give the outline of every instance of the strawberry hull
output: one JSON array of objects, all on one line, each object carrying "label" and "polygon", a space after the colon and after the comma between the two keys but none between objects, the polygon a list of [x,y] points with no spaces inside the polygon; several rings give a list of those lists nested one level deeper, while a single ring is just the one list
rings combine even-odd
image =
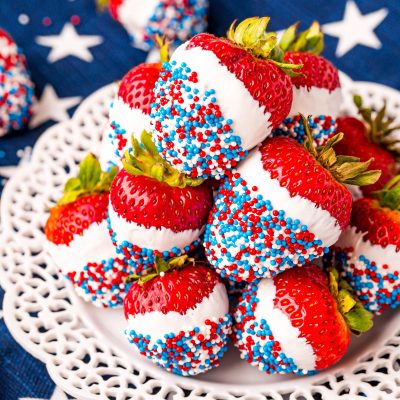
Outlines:
[{"label": "strawberry hull", "polygon": [[[254,58],[244,50],[236,47],[230,42],[206,34],[197,36],[178,48],[173,55],[170,63],[166,63],[155,88],[156,99],[151,114],[154,119],[153,138],[161,155],[179,171],[191,176],[206,178],[211,177],[220,178],[246,156],[248,151],[270,135],[273,128],[279,125],[289,109],[291,98],[290,83],[287,76],[272,63]],[[227,60],[222,60],[219,48],[215,51],[203,48],[210,42],[219,40],[228,47],[227,52],[231,51],[237,52],[239,60],[235,66],[230,66]],[[259,83],[256,78],[275,81],[270,86],[277,85],[272,90],[285,94],[275,102],[270,100],[274,95],[257,98],[266,91],[255,89]],[[239,70],[246,67],[247,71],[241,74]],[[250,81],[241,82],[242,77]],[[253,75],[247,77],[250,70]]]},{"label": "strawberry hull", "polygon": [[376,314],[380,314],[387,308],[396,308],[400,306],[400,274],[399,270],[400,260],[400,253],[396,250],[396,246],[390,245],[383,247],[378,244],[373,244],[367,239],[363,233],[350,225],[343,233],[334,247],[336,260],[342,269],[343,276],[349,283],[359,298],[363,303],[366,309]]},{"label": "strawberry hull", "polygon": [[134,46],[147,51],[155,46],[154,36],[157,34],[162,37],[163,35],[176,46],[196,34],[205,30],[207,22],[208,0],[175,0],[171,1],[167,0],[152,0],[144,2],[140,0],[110,0],[110,9],[112,16],[122,24],[130,35]]},{"label": "strawberry hull", "polygon": [[71,282],[78,295],[86,301],[92,302],[95,306],[112,308],[122,306],[123,299],[130,285],[125,285],[125,279],[134,271],[117,256],[108,234],[107,230],[106,219],[99,223],[93,223],[80,234],[74,235],[71,241],[67,244],[55,244],[48,241],[47,248],[60,272],[65,278]]},{"label": "strawberry hull", "polygon": [[204,245],[208,260],[222,277],[235,281],[253,281],[259,278],[270,277],[298,265],[303,265],[328,251],[328,247],[335,243],[340,235],[341,229],[336,220],[328,211],[318,207],[311,201],[298,195],[291,196],[288,190],[280,185],[278,179],[272,179],[270,173],[263,169],[260,150],[256,149],[248,156],[246,160],[223,181],[217,193],[214,206],[210,214],[204,237]]},{"label": "strawberry hull", "polygon": [[27,71],[25,57],[8,34],[0,29],[0,81],[1,85],[0,98],[0,137],[7,134],[12,130],[17,130],[23,128],[27,123],[32,113],[32,105],[34,101],[34,86],[31,80],[29,72]]},{"label": "strawberry hull", "polygon": [[128,326],[126,333],[129,341],[137,347],[140,353],[150,359],[162,368],[179,375],[190,376],[205,372],[219,365],[220,360],[226,351],[229,338],[231,332],[232,320],[229,314],[229,304],[225,286],[217,280],[216,284],[209,294],[196,304],[180,312],[174,311],[162,312],[158,310],[152,310],[141,313],[133,313],[133,309],[129,305],[129,301],[135,301],[130,292],[125,303],[125,310]]}]

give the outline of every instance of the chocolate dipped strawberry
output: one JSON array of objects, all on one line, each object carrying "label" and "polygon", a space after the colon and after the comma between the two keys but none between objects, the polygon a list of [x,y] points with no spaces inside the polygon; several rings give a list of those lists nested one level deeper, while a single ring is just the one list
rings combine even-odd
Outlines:
[{"label": "chocolate dipped strawberry", "polygon": [[126,265],[121,258],[117,257],[115,250],[107,231],[107,214],[109,190],[113,178],[116,172],[115,168],[106,173],[102,172],[98,160],[90,153],[81,163],[78,176],[70,179],[66,183],[63,195],[56,205],[50,209],[50,214],[44,229],[47,240],[47,248],[61,274],[71,282],[78,295],[97,306],[108,307],[121,306],[124,295],[128,288],[125,284],[125,280],[134,270]]},{"label": "chocolate dipped strawberry", "polygon": [[181,172],[195,178],[221,177],[247,155],[247,151],[259,144],[279,125],[290,110],[292,99],[292,86],[288,73],[299,66],[282,63],[283,53],[278,51],[276,35],[265,31],[269,21],[268,17],[262,18],[250,18],[242,22],[236,28],[234,23],[229,30],[226,38],[219,38],[209,34],[198,34],[177,49],[172,56],[170,62],[165,64],[155,89],[155,102],[152,107],[152,116],[154,120],[153,137],[161,156]]},{"label": "chocolate dipped strawberry", "polygon": [[314,21],[308,30],[297,33],[298,24],[294,24],[285,31],[279,44],[284,53],[284,61],[302,65],[301,69],[297,70],[298,74],[290,78],[293,85],[293,101],[289,114],[274,132],[276,136],[280,135],[292,137],[301,143],[305,141],[305,130],[299,113],[313,116],[308,119],[309,125],[314,138],[315,146],[321,146],[336,133],[335,120],[339,113],[342,98],[338,69],[321,55],[324,45],[323,33],[321,31],[319,23]]},{"label": "chocolate dipped strawberry", "polygon": [[158,44],[160,49],[160,56],[161,62],[157,63],[143,63],[138,65],[133,68],[123,77],[116,95],[110,107],[109,114],[109,122],[103,136],[100,160],[102,167],[105,169],[115,166],[121,167],[121,160],[125,151],[130,148],[132,133],[139,140],[143,130],[151,130],[150,106],[154,101],[154,90],[155,84],[159,77],[163,63],[169,59],[169,43],[157,37]]},{"label": "chocolate dipped strawberry", "polygon": [[387,116],[385,103],[382,108],[375,112],[370,108],[364,106],[361,96],[355,95],[353,99],[355,104],[362,119],[357,118],[350,116],[345,116],[337,118],[337,126],[340,131],[344,133],[344,138],[338,145],[338,151],[344,154],[358,157],[364,161],[372,158],[371,168],[382,170],[381,178],[375,183],[361,188],[361,194],[368,196],[375,191],[382,189],[384,185],[396,176],[398,169],[396,162],[396,158],[400,153],[399,141],[394,134],[400,127],[393,124],[393,119]]},{"label": "chocolate dipped strawberry", "polygon": [[236,281],[252,281],[258,278],[270,277],[298,265],[303,265],[324,254],[337,240],[349,223],[352,203],[352,196],[343,183],[361,185],[368,184],[378,179],[380,171],[366,171],[370,162],[361,162],[355,157],[336,156],[333,147],[344,135],[339,134],[328,141],[324,147],[316,149],[306,119],[302,117],[307,131],[307,139],[304,146],[291,138],[285,137],[268,138],[258,148],[254,149],[244,161],[224,179],[217,192],[214,205],[209,217],[205,232],[204,243],[207,258],[221,276]]},{"label": "chocolate dipped strawberry", "polygon": [[387,308],[395,308],[400,307],[400,175],[391,180],[381,191],[373,192],[373,197],[360,199],[354,202],[350,224],[334,247],[336,259],[342,269],[344,278],[348,281],[367,309],[374,313],[379,314]]},{"label": "chocolate dipped strawberry", "polygon": [[227,349],[227,343],[231,332],[232,320],[229,314],[229,303],[226,290],[218,275],[211,269],[207,262],[195,261],[184,256],[167,261],[156,259],[154,270],[145,276],[135,277],[137,279],[132,285],[124,301],[124,310],[128,325],[126,333],[130,342],[136,346],[141,353],[161,367],[176,374],[185,376],[196,375],[216,367]]},{"label": "chocolate dipped strawberry", "polygon": [[[147,51],[156,46],[155,35],[164,35],[175,47],[187,40],[194,35],[204,31],[207,25],[208,0],[150,0],[144,2],[140,0],[108,0],[110,12],[114,19],[121,23],[129,34],[134,46]],[[105,0],[97,0],[101,3]]]},{"label": "chocolate dipped strawberry", "polygon": [[359,334],[372,328],[372,314],[364,310],[360,302],[352,293],[347,283],[339,279],[336,271],[332,270],[328,276],[315,265],[310,264],[303,268],[294,268],[271,279],[265,279],[252,283],[242,295],[234,313],[234,344],[239,350],[243,359],[268,374],[277,374],[292,373],[302,375],[311,375],[338,362],[346,352],[350,343],[351,332]]},{"label": "chocolate dipped strawberry", "polygon": [[32,82],[26,66],[26,59],[22,52],[9,34],[0,28],[0,137],[5,135],[12,130],[17,130],[22,128],[27,124],[32,112],[32,105],[34,101],[34,86]]},{"label": "chocolate dipped strawberry", "polygon": [[142,145],[133,137],[133,153],[127,152],[123,163],[123,167],[116,176],[111,187],[109,211],[109,227],[112,240],[117,248],[117,252],[133,267],[143,269],[152,266],[157,255],[166,259],[186,253],[195,248],[200,242],[199,238],[203,231],[212,202],[212,189],[210,185],[199,180],[192,179],[178,172],[160,157],[151,138],[150,134],[143,132],[142,137]]}]

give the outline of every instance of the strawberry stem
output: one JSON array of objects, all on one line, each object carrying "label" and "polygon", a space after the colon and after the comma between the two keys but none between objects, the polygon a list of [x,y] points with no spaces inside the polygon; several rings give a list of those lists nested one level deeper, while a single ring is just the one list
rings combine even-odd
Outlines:
[{"label": "strawberry stem", "polygon": [[385,101],[383,107],[374,113],[372,108],[364,107],[363,104],[362,97],[358,95],[354,95],[353,100],[358,110],[358,112],[362,117],[367,129],[367,137],[370,142],[386,148],[393,153],[400,154],[400,140],[398,140],[390,134],[396,130],[400,129],[400,125],[392,126],[394,119],[386,115],[386,103]]},{"label": "strawberry stem", "polygon": [[102,11],[103,11],[107,8],[109,4],[109,0],[97,0],[95,1],[97,10],[101,12]]},{"label": "strawberry stem", "polygon": [[147,282],[159,276],[162,276],[162,274],[173,270],[182,268],[190,263],[194,265],[195,261],[193,258],[189,258],[186,254],[178,257],[173,258],[167,261],[162,258],[157,256],[153,268],[147,270],[145,274],[142,275],[132,274],[126,279],[126,283],[134,282],[138,282],[139,285],[142,285]]},{"label": "strawberry stem", "polygon": [[107,172],[103,172],[101,169],[100,163],[94,155],[90,153],[81,161],[78,176],[68,179],[64,187],[64,192],[57,204],[61,205],[73,202],[82,196],[95,193],[105,193],[109,191],[112,182],[117,172],[117,168],[113,167]]},{"label": "strawberry stem", "polygon": [[173,167],[160,156],[153,142],[150,134],[144,130],[141,136],[141,145],[132,134],[132,152],[126,149],[122,163],[125,170],[129,173],[135,176],[146,176],[155,179],[160,182],[163,182],[173,187],[178,187],[183,188],[187,186],[191,186],[193,187],[201,185],[204,181],[203,179],[193,179],[181,173]]},{"label": "strawberry stem", "polygon": [[270,19],[269,17],[252,17],[244,20],[236,26],[236,19],[231,25],[227,33],[227,38],[239,46],[245,49],[258,58],[267,59],[275,64],[286,73],[290,76],[299,76],[300,74],[295,72],[296,69],[300,69],[304,66],[300,64],[292,64],[284,62],[284,53],[278,44],[277,34],[273,32],[266,32]]},{"label": "strawberry stem", "polygon": [[371,159],[365,162],[361,162],[359,158],[350,156],[337,156],[333,148],[334,145],[343,139],[344,133],[339,133],[328,140],[325,145],[318,148],[314,146],[314,139],[309,126],[308,119],[304,115],[300,114],[304,126],[306,137],[304,144],[305,147],[325,169],[329,170],[333,177],[340,183],[361,186],[369,185],[375,183],[379,178],[381,174],[381,170],[368,170],[368,168],[373,159]]},{"label": "strawberry stem", "polygon": [[335,298],[340,312],[343,316],[349,328],[354,334],[358,335],[371,329],[373,325],[373,314],[366,310],[347,282],[339,277],[338,271],[333,266],[329,271],[329,285],[331,293]]},{"label": "strawberry stem", "polygon": [[279,43],[280,48],[285,52],[293,51],[296,52],[310,52],[314,54],[319,54],[323,51],[324,45],[324,37],[320,25],[317,21],[314,21],[308,29],[302,32],[297,33],[299,22],[292,25],[285,31]]},{"label": "strawberry stem", "polygon": [[398,175],[392,179],[384,186],[382,190],[378,191],[372,193],[372,196],[377,199],[382,207],[387,207],[393,210],[400,210],[400,175]]},{"label": "strawberry stem", "polygon": [[160,56],[160,61],[161,63],[168,62],[170,59],[170,53],[169,55],[170,49],[170,43],[166,38],[165,36],[160,37],[157,33],[155,36],[155,40],[159,48]]}]

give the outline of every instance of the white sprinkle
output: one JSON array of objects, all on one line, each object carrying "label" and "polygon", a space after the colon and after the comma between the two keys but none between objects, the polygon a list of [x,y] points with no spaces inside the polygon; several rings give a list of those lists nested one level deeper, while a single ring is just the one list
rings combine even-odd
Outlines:
[{"label": "white sprinkle", "polygon": [[18,18],[18,22],[22,25],[26,25],[28,24],[30,20],[28,15],[24,14],[20,14]]}]

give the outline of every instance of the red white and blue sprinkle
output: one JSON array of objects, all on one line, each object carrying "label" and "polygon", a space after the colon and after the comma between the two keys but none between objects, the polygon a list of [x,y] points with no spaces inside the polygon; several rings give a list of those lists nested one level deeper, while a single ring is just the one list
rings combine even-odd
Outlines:
[{"label": "red white and blue sprinkle", "polygon": [[351,285],[354,291],[362,302],[367,310],[376,314],[381,314],[385,309],[390,308],[394,309],[400,307],[400,268],[392,272],[387,264],[380,265],[376,260],[369,259],[363,255],[358,255],[356,259],[353,256],[354,248],[344,248],[342,249],[336,249],[335,254],[336,260],[342,271],[343,278]]},{"label": "red white and blue sprinkle", "polygon": [[11,65],[0,56],[0,137],[12,130],[18,130],[24,127],[27,123],[32,113],[32,104],[34,100],[34,87],[29,74],[26,68],[23,56],[20,50],[18,50],[17,61]]},{"label": "red white and blue sprinkle", "polygon": [[[145,22],[142,27],[137,26],[138,22],[128,16],[125,17],[120,15],[123,11],[120,5],[118,11],[119,19],[129,33],[134,46],[144,50],[148,51],[156,46],[155,35],[164,36],[171,42],[172,46],[176,47],[193,36],[206,30],[209,0],[160,0],[156,5],[152,14],[148,20],[139,22]],[[134,8],[136,3],[133,3],[131,8],[126,7],[126,11],[135,12]],[[129,0],[124,0],[121,5],[124,3],[129,3]]]},{"label": "red white and blue sprinkle", "polygon": [[70,272],[64,276],[72,283],[77,294],[86,301],[90,302],[99,307],[112,308],[123,306],[123,300],[131,284],[126,284],[125,281],[132,272],[128,265],[118,258],[111,258],[98,263],[89,263],[80,271]]},{"label": "red white and blue sprinkle", "polygon": [[219,188],[215,198],[215,203],[209,218],[204,237],[204,246],[208,260],[222,277],[235,281],[245,281],[250,282],[258,278],[271,277],[297,265],[303,265],[310,261],[323,255],[328,249],[300,220],[287,217],[284,210],[275,209],[270,201],[258,192],[256,188],[249,188],[239,172],[235,172],[226,177]]},{"label": "red white and blue sprinkle", "polygon": [[154,129],[153,137],[160,154],[178,170],[193,177],[207,178],[212,177],[219,179],[246,157],[247,153],[241,146],[241,138],[233,131],[233,120],[223,115],[218,104],[218,93],[212,88],[204,89],[203,85],[198,84],[197,72],[193,71],[183,62],[179,65],[174,60],[170,63],[164,63],[162,72],[155,88],[156,101],[152,106],[151,116],[154,120]]},{"label": "red white and blue sprinkle", "polygon": [[116,248],[116,253],[121,256],[124,261],[135,270],[131,273],[140,274],[149,268],[153,268],[157,257],[161,257],[166,260],[191,252],[200,245],[201,241],[200,239],[196,240],[192,243],[182,248],[174,247],[165,251],[158,251],[157,249],[145,248],[140,247],[126,240],[120,240],[116,232],[113,230],[111,221],[109,215],[107,218],[107,223],[109,232],[112,242]]},{"label": "red white and blue sprinkle", "polygon": [[227,344],[231,333],[232,321],[231,315],[227,314],[223,317],[204,320],[204,325],[195,327],[189,330],[182,330],[178,334],[170,333],[166,333],[163,338],[153,338],[149,335],[137,334],[134,329],[125,331],[129,341],[139,349],[140,353],[150,359],[158,365],[163,368],[178,375],[186,376],[190,376],[205,372],[218,366],[222,357],[227,350]]},{"label": "red white and blue sprinkle", "polygon": [[317,371],[306,371],[298,367],[293,359],[285,354],[281,347],[281,343],[277,341],[266,319],[257,319],[255,313],[257,305],[260,301],[258,295],[258,282],[253,282],[248,286],[246,291],[242,295],[234,313],[233,340],[235,345],[239,350],[242,358],[252,365],[257,366],[260,370],[270,374],[281,374],[292,373],[300,375],[313,375]]},{"label": "red white and blue sprinkle", "polygon": [[[322,146],[332,137],[336,134],[336,124],[334,119],[329,116],[320,115],[316,117],[307,117],[311,132],[314,139],[314,145],[318,146]],[[300,143],[303,144],[305,139],[305,130],[300,114],[292,117],[288,117],[282,122],[278,128],[273,131],[272,136],[285,136],[292,137]]]}]

